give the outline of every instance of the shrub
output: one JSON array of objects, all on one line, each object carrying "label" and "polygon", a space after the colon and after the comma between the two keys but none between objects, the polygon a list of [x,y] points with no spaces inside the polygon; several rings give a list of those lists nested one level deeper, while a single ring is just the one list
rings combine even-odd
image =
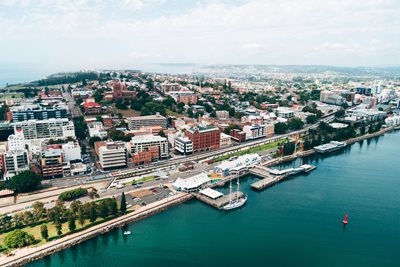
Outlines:
[{"label": "shrub", "polygon": [[82,188],[79,188],[75,189],[67,191],[64,192],[59,195],[58,199],[62,201],[69,201],[77,199],[83,196],[87,195],[88,192],[87,189]]}]

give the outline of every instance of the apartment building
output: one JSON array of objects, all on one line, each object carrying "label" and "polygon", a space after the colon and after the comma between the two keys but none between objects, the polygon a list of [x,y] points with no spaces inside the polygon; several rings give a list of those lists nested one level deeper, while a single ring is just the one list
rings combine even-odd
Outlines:
[{"label": "apartment building", "polygon": [[137,130],[144,126],[159,126],[165,129],[167,129],[167,119],[163,116],[158,113],[156,115],[142,116],[133,117],[127,118],[128,122],[128,129],[131,130]]},{"label": "apartment building", "polygon": [[114,169],[119,168],[127,167],[128,156],[126,147],[125,142],[115,141],[109,141],[105,142],[95,142],[95,150],[98,156],[99,160],[100,167],[104,170]]},{"label": "apartment building", "polygon": [[60,178],[64,176],[63,163],[63,156],[62,149],[56,149],[50,148],[50,149],[43,151],[41,157],[42,177],[45,178]]},{"label": "apartment building", "polygon": [[167,138],[159,136],[155,136],[150,134],[146,135],[139,135],[132,137],[131,141],[127,143],[127,148],[129,152],[132,156],[132,160],[134,165],[140,165],[145,164],[150,162],[169,158],[169,146]]},{"label": "apartment building", "polygon": [[12,114],[13,121],[16,122],[32,120],[47,120],[52,118],[59,119],[63,118],[67,118],[67,108],[62,106],[44,107],[40,105],[36,104],[32,104],[30,105],[14,106],[9,109]]},{"label": "apartment building", "polygon": [[20,173],[20,172],[29,170],[29,161],[28,152],[25,148],[24,150],[18,150],[8,151],[4,153],[4,160],[5,174],[4,179],[8,179]]},{"label": "apartment building", "polygon": [[176,137],[175,140],[175,151],[176,151],[184,155],[193,153],[193,142],[187,137]]},{"label": "apartment building", "polygon": [[74,124],[66,118],[57,119],[53,118],[46,120],[32,120],[16,122],[12,124],[14,128],[14,132],[16,135],[18,131],[21,130],[24,136],[25,140],[44,139],[65,139],[69,137],[75,138],[75,133]]}]

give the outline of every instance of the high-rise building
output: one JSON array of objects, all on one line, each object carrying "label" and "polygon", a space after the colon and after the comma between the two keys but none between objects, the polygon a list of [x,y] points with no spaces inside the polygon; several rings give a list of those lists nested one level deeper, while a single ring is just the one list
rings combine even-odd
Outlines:
[{"label": "high-rise building", "polygon": [[7,140],[8,148],[8,150],[12,151],[17,150],[24,150],[25,148],[25,139],[21,129],[18,129],[16,133],[12,135],[9,136]]},{"label": "high-rise building", "polygon": [[187,137],[176,137],[175,140],[175,150],[180,153],[185,155],[193,153],[193,142]]},{"label": "high-rise building", "polygon": [[51,149],[53,148],[46,150],[42,153],[41,159],[42,175],[44,178],[58,178],[63,177],[64,173],[63,168],[63,161],[62,150],[60,149]]},{"label": "high-rise building", "polygon": [[75,138],[74,124],[66,118],[56,119],[52,118],[47,120],[32,120],[17,122],[13,122],[14,132],[16,135],[19,130],[22,130],[25,140],[40,139],[65,139],[69,137]]}]

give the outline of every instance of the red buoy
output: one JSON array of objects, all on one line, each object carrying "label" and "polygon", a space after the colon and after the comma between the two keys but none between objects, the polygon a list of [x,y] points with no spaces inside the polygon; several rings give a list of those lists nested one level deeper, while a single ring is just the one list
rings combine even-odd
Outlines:
[{"label": "red buoy", "polygon": [[346,225],[348,222],[348,214],[345,214],[343,221],[343,225],[344,223]]}]

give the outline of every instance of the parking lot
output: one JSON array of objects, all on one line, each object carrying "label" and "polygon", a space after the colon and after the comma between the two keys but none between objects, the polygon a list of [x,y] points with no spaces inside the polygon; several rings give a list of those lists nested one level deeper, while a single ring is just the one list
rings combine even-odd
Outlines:
[{"label": "parking lot", "polygon": [[[166,187],[154,186],[156,187],[153,187],[143,188],[134,192],[128,193],[126,193],[126,202],[128,203],[128,207],[137,205],[144,206],[148,204],[153,202],[158,201],[172,195],[173,193]],[[120,194],[117,198],[118,201],[122,200]]]}]

